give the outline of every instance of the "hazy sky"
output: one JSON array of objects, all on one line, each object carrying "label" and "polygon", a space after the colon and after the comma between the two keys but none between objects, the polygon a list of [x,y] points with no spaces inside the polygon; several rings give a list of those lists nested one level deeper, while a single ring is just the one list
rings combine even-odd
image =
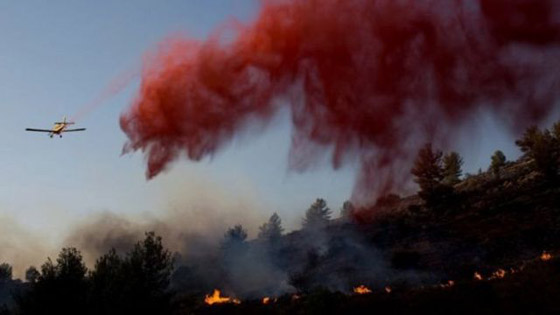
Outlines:
[{"label": "hazy sky", "polygon": [[[232,199],[248,200],[258,207],[264,219],[275,211],[279,212],[288,228],[297,228],[302,213],[316,197],[325,197],[336,215],[341,204],[351,194],[355,168],[349,167],[336,171],[331,170],[327,159],[305,174],[289,173],[286,168],[291,132],[288,113],[284,112],[271,124],[264,134],[248,135],[238,139],[211,160],[193,163],[184,159],[174,163],[169,171],[148,182],[144,178],[144,161],[140,153],[121,157],[121,151],[126,138],[118,126],[119,115],[133,100],[139,80],[134,81],[122,92],[77,122],[79,127],[86,127],[88,131],[51,139],[45,134],[24,132],[25,127],[46,128],[65,115],[72,116],[101,92],[114,77],[140,65],[143,54],[166,36],[179,33],[201,38],[231,17],[247,22],[258,10],[258,0],[153,1],[0,1],[0,121],[4,130],[0,134],[0,217],[8,217],[46,240],[55,241],[64,236],[70,224],[98,212],[113,212],[128,215],[147,213],[154,216],[174,204],[172,199],[179,198],[183,189],[214,187],[228,193]],[[457,150],[472,153],[465,157],[465,169],[471,172],[487,167],[490,154],[499,147],[509,158],[519,154],[511,142],[501,131],[498,120],[482,113],[475,118],[477,129],[465,133]]]},{"label": "hazy sky", "polygon": [[287,113],[275,120],[264,135],[241,137],[213,159],[195,163],[184,160],[174,164],[170,171],[149,182],[145,181],[143,157],[139,153],[129,156],[120,156],[126,138],[118,126],[119,115],[130,103],[136,91],[137,79],[124,91],[78,121],[78,126],[87,128],[86,132],[66,135],[61,139],[51,139],[45,134],[24,132],[25,127],[47,128],[65,115],[72,116],[99,94],[114,77],[139,65],[143,54],[166,36],[181,32],[201,39],[226,20],[233,17],[246,21],[256,13],[258,2],[249,0],[213,0],[209,1],[48,1],[5,1],[0,3],[0,99],[2,125],[0,163],[2,178],[0,185],[0,215],[12,217],[21,224],[50,238],[62,236],[71,223],[92,213],[104,211],[131,214],[147,212],[155,215],[169,204],[170,190],[181,195],[181,186],[188,188],[203,180],[241,199],[249,198],[262,207],[263,218],[275,211],[285,214],[286,224],[296,227],[299,221],[294,214],[300,215],[316,197],[324,196],[336,211],[352,189],[353,169],[331,172],[327,163],[301,176],[287,171],[286,165],[291,133]]}]

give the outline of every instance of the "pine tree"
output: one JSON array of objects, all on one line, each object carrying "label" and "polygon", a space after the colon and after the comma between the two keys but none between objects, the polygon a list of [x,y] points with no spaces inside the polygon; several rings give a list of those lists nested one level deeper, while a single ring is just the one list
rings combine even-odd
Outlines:
[{"label": "pine tree", "polygon": [[553,126],[551,130],[551,134],[553,138],[552,140],[553,142],[552,147],[553,145],[553,151],[556,158],[556,163],[557,169],[560,169],[560,120],[553,125]]},{"label": "pine tree", "polygon": [[305,217],[303,221],[303,229],[310,229],[323,228],[329,223],[331,214],[331,210],[327,207],[327,203],[324,199],[318,198],[310,207],[306,212]]},{"label": "pine tree", "polygon": [[57,264],[56,268],[57,274],[58,279],[65,281],[74,282],[85,282],[87,270],[80,251],[75,248],[63,248],[59,255],[57,259]]},{"label": "pine tree", "polygon": [[90,275],[91,287],[91,294],[92,306],[94,309],[94,313],[103,314],[111,314],[124,313],[124,309],[120,304],[128,297],[122,295],[127,291],[126,284],[127,279],[123,278],[123,260],[116,252],[113,247],[109,252],[98,258],[95,264],[95,268]]},{"label": "pine tree", "polygon": [[246,239],[248,235],[246,230],[241,226],[243,225],[237,225],[232,228],[229,228],[224,235],[223,245],[232,244],[243,243]]},{"label": "pine tree", "polygon": [[431,144],[427,143],[424,147],[420,149],[411,172],[416,177],[415,182],[419,184],[420,188],[419,195],[428,205],[436,201],[441,190],[443,177],[442,156],[442,152],[437,150],[433,151]]},{"label": "pine tree", "polygon": [[268,222],[263,224],[259,229],[258,239],[265,241],[269,241],[274,242],[280,239],[284,229],[282,228],[281,223],[281,218],[275,213],[270,217]]},{"label": "pine tree", "polygon": [[25,274],[25,278],[28,282],[32,283],[36,283],[40,276],[40,274],[36,267],[32,266],[31,266],[26,270]]},{"label": "pine tree", "polygon": [[551,181],[554,181],[558,179],[560,167],[560,151],[556,134],[560,132],[559,127],[555,125],[551,133],[547,128],[542,131],[535,127],[528,128],[523,137],[515,142],[520,147],[521,151],[528,157],[533,159],[537,170],[547,179]]},{"label": "pine tree", "polygon": [[[22,314],[72,314],[79,313],[87,308],[88,296],[88,285],[87,270],[81,254],[76,248],[62,248],[55,263],[49,258],[41,267],[41,274],[32,284],[31,289],[24,297],[18,300],[18,307]],[[35,268],[28,269],[30,277],[34,272]]]},{"label": "pine tree", "polygon": [[560,121],[557,121],[552,127],[551,133],[553,137],[554,137],[557,142],[557,145],[559,144],[558,142],[560,142]]},{"label": "pine tree", "polygon": [[166,313],[169,306],[169,298],[167,291],[173,266],[173,259],[171,253],[163,245],[161,237],[152,232],[147,232],[143,241],[138,242],[122,261],[122,266],[118,256],[112,251],[102,259],[102,263],[110,265],[115,268],[120,267],[121,275],[125,281],[122,290],[122,299],[121,304],[125,309],[122,313],[131,314],[145,313],[149,314]]},{"label": "pine tree", "polygon": [[7,263],[4,263],[0,264],[0,282],[4,282],[7,281],[12,280],[12,266]]},{"label": "pine tree", "polygon": [[502,168],[504,167],[506,162],[506,158],[502,151],[498,150],[492,155],[491,160],[490,170],[492,173],[496,178],[500,178]]},{"label": "pine tree", "polygon": [[463,161],[459,154],[455,152],[450,152],[452,153],[446,154],[443,158],[443,183],[449,185],[454,185],[460,182],[460,178],[462,174],[462,169]]},{"label": "pine tree", "polygon": [[345,219],[350,218],[355,209],[353,203],[349,201],[345,201],[340,211],[340,217]]}]

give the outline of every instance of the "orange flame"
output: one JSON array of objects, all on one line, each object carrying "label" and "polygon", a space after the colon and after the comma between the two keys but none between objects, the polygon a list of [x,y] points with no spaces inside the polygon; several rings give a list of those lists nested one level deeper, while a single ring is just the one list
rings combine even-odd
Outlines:
[{"label": "orange flame", "polygon": [[367,294],[373,292],[370,289],[363,285],[361,285],[359,286],[354,288],[353,291],[354,293],[361,294]]},{"label": "orange flame", "polygon": [[262,299],[262,303],[264,304],[268,304],[270,302],[270,298],[269,297],[265,297]]},{"label": "orange flame", "polygon": [[493,273],[491,278],[494,279],[500,278],[500,279],[505,277],[506,273],[507,272],[503,269],[498,269],[497,271],[493,272]]},{"label": "orange flame", "polygon": [[206,295],[205,300],[204,300],[206,304],[211,305],[212,305],[216,303],[220,304],[223,303],[228,303],[241,304],[240,300],[233,298],[233,299],[229,297],[222,297],[220,296],[221,294],[220,290],[215,289],[212,295]]},{"label": "orange flame", "polygon": [[483,280],[483,279],[480,273],[476,272],[474,274],[474,279],[477,280]]},{"label": "orange flame", "polygon": [[541,254],[540,259],[543,261],[547,261],[551,259],[552,257],[553,256],[545,251],[543,251],[542,256]]}]

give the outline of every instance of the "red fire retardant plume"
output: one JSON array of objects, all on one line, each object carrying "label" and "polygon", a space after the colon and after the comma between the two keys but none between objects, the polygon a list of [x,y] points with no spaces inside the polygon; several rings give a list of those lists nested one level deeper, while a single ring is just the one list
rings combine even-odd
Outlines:
[{"label": "red fire retardant plume", "polygon": [[147,156],[147,177],[152,179],[183,153],[193,161],[213,154],[249,124],[267,122],[282,106],[290,108],[294,130],[290,166],[300,171],[313,162],[310,148],[324,148],[331,152],[334,168],[348,162],[361,162],[362,169],[356,183],[355,196],[373,196],[401,189],[409,180],[410,162],[423,142],[434,141],[444,144],[453,127],[465,123],[479,110],[489,111],[501,116],[513,128],[520,128],[545,118],[557,103],[560,77],[560,6],[556,0],[278,0],[261,2],[261,9],[255,20],[247,25],[232,24],[228,36],[223,36],[227,24],[205,41],[176,37],[163,41],[157,50],[146,57],[138,96],[120,119],[121,127],[128,137],[125,152],[140,150]]}]

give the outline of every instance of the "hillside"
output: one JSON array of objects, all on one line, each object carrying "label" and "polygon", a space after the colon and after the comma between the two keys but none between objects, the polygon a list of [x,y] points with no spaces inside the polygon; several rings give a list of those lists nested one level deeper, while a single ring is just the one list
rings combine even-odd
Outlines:
[{"label": "hillside", "polygon": [[[403,198],[392,197],[382,200],[375,208],[359,210],[360,223],[347,219],[334,220],[322,233],[301,231],[292,232],[284,237],[274,263],[289,275],[289,283],[296,289],[291,293],[276,295],[277,307],[263,305],[255,291],[245,295],[247,304],[208,307],[199,304],[201,313],[243,313],[261,311],[281,314],[288,313],[321,313],[331,306],[339,312],[358,312],[361,308],[376,309],[397,313],[436,310],[440,312],[483,313],[507,312],[524,313],[528,311],[547,312],[560,309],[554,297],[560,292],[558,255],[560,251],[560,189],[557,184],[547,182],[535,169],[532,160],[524,158],[507,164],[498,178],[487,171],[468,177],[453,187],[455,191],[435,207],[426,207],[418,196]],[[374,293],[361,296],[352,293],[352,289],[360,284],[368,286]],[[235,296],[244,297],[238,291],[230,290]],[[260,296],[267,296],[271,294],[263,289]],[[293,300],[294,293],[303,298]],[[391,287],[391,293],[384,292]]]},{"label": "hillside", "polygon": [[[558,312],[560,286],[560,185],[542,176],[532,159],[524,158],[504,165],[498,174],[487,172],[467,176],[439,197],[438,202],[429,206],[418,196],[399,197],[395,195],[384,196],[371,208],[355,209],[346,216],[316,225],[307,224],[299,230],[270,239],[260,237],[249,242],[241,225],[228,230],[218,248],[198,247],[199,251],[173,260],[157,235],[150,233],[124,256],[110,250],[93,269],[88,271],[77,248],[63,249],[56,261],[47,261],[34,283],[8,279],[0,283],[0,300],[12,309],[0,309],[3,314],[23,314],[76,312],[92,314],[148,313],[175,314],[242,314],[253,313],[292,314],[359,313],[365,309],[397,314],[418,312],[445,313],[543,313]],[[363,294],[355,292],[360,285]],[[210,295],[216,288],[222,292]],[[218,301],[210,306],[207,301]]]}]

